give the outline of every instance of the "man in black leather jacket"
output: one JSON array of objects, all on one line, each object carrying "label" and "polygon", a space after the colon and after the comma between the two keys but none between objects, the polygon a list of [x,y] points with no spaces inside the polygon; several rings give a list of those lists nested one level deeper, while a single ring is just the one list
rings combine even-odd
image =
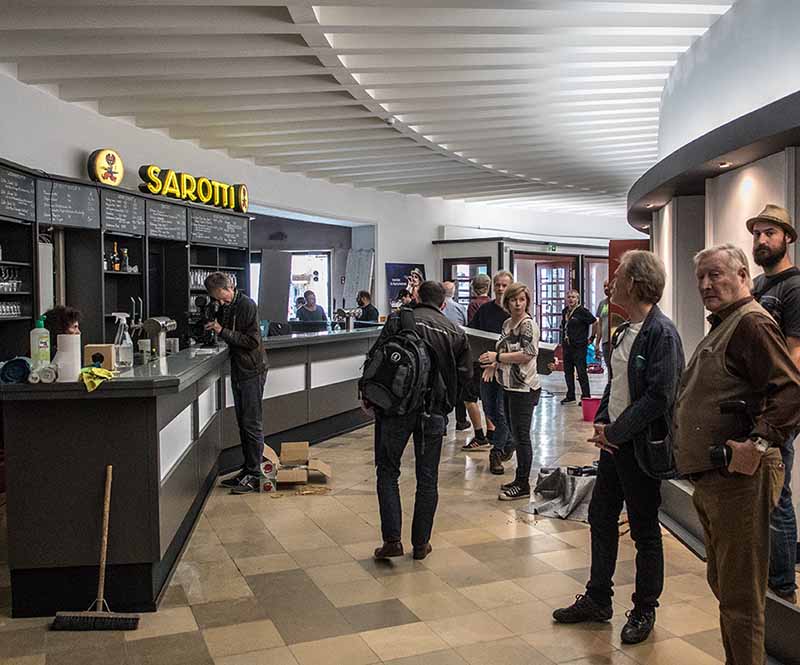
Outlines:
[{"label": "man in black leather jacket", "polygon": [[259,491],[263,449],[262,398],[267,375],[267,361],[262,342],[256,303],[245,294],[235,288],[229,276],[221,272],[214,272],[205,279],[205,286],[210,296],[222,304],[216,320],[206,324],[206,329],[215,331],[220,339],[229,346],[231,369],[231,384],[244,461],[242,470],[235,476],[222,481],[222,486],[231,488],[233,494],[244,494]]},{"label": "man in black leather jacket", "polygon": [[682,344],[675,326],[656,305],[664,291],[665,277],[664,265],[653,253],[636,250],[624,254],[612,288],[611,301],[627,310],[629,321],[617,328],[613,337],[609,363],[610,376],[595,420],[595,435],[589,440],[601,449],[596,482],[589,508],[589,521],[591,528],[591,571],[586,593],[570,606],[556,610],[553,615],[557,622],[607,621],[612,617],[613,576],[617,559],[619,534],[618,521],[624,502],[627,508],[631,534],[636,546],[636,584],[632,599],[634,606],[622,631],[622,643],[637,644],[648,637],[655,623],[655,613],[664,580],[664,560],[658,512],[661,503],[660,480],[676,476],[672,445],[672,415],[684,364]]}]

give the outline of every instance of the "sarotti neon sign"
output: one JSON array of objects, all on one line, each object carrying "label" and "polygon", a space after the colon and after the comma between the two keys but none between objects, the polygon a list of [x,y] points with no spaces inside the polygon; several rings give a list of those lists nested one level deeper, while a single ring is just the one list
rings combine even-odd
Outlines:
[{"label": "sarotti neon sign", "polygon": [[186,201],[196,202],[246,213],[249,203],[247,187],[243,184],[232,185],[203,177],[196,177],[187,173],[176,172],[171,169],[163,169],[156,165],[145,165],[140,167],[139,172],[140,177],[144,182],[139,187],[142,192],[174,198]]}]

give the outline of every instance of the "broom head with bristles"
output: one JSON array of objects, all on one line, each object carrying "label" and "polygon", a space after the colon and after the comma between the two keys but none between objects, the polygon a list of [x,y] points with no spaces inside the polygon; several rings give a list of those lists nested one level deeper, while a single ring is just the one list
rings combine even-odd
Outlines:
[{"label": "broom head with bristles", "polygon": [[91,606],[89,611],[81,612],[58,612],[51,626],[51,630],[91,631],[98,630],[133,630],[137,629],[140,617],[135,614],[112,613],[104,600],[99,599]]}]

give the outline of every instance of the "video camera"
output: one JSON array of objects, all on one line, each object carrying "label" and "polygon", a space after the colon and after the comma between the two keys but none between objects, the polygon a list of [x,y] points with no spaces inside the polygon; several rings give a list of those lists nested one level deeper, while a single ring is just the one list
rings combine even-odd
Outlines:
[{"label": "video camera", "polygon": [[193,301],[194,308],[189,312],[189,327],[190,335],[199,344],[205,347],[214,347],[217,343],[217,336],[214,331],[205,329],[206,324],[216,320],[220,306],[218,302],[208,295],[204,294],[195,297]]}]

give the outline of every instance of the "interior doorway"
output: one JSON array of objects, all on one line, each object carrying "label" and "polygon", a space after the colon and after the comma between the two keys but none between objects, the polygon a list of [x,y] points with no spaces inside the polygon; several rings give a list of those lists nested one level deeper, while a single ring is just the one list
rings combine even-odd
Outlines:
[{"label": "interior doorway", "polygon": [[298,298],[304,297],[304,292],[311,291],[316,295],[317,305],[323,307],[327,316],[331,316],[330,297],[330,273],[331,251],[319,251],[317,252],[292,252],[291,267],[291,276],[289,286],[288,315],[290,319],[296,318],[296,303]]},{"label": "interior doorway", "polygon": [[510,255],[511,270],[516,281],[526,284],[531,291],[533,301],[531,313],[540,329],[541,341],[557,344],[561,341],[560,327],[562,311],[566,304],[566,293],[578,283],[576,277],[578,260],[578,256],[538,254],[512,251]]},{"label": "interior doorway", "polygon": [[491,257],[486,257],[466,257],[443,260],[443,281],[453,281],[456,286],[454,299],[466,307],[470,304],[471,292],[471,280],[479,274],[491,275]]}]

